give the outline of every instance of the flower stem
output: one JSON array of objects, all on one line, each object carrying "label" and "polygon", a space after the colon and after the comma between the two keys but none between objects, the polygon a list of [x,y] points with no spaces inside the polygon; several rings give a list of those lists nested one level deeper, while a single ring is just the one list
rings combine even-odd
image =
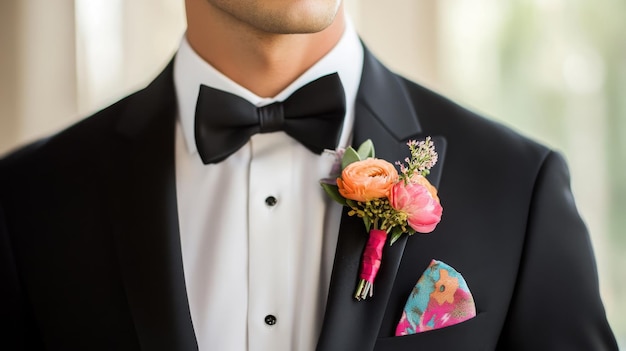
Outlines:
[{"label": "flower stem", "polygon": [[373,296],[373,284],[363,279],[361,279],[358,284],[356,292],[354,297],[359,301],[363,300],[369,297]]},{"label": "flower stem", "polygon": [[373,295],[373,284],[377,275],[381,263],[383,247],[387,236],[387,231],[376,229],[372,229],[369,234],[369,238],[362,258],[360,278],[355,294],[355,298],[359,301]]}]

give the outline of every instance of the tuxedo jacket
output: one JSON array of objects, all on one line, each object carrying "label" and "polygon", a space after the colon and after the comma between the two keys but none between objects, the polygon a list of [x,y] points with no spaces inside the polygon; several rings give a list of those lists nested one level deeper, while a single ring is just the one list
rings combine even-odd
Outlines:
[{"label": "tuxedo jacket", "polygon": [[[479,116],[418,85],[390,72],[367,51],[355,108],[354,145],[371,138],[378,157],[393,162],[408,157],[407,140],[432,136],[440,158],[429,178],[438,189],[444,213],[434,233],[405,236],[391,246],[385,246],[373,297],[359,303],[353,298],[360,260],[368,236],[361,220],[343,213],[323,324],[317,348],[322,351],[376,350],[535,350],[618,350],[599,295],[596,268],[587,230],[579,217],[571,194],[567,166],[559,154]],[[174,145],[177,108],[171,64],[149,86],[57,134],[13,152],[0,161],[0,319],[0,348],[7,350],[197,350],[184,282],[177,214],[174,159]],[[412,288],[432,259],[442,260],[463,274],[473,295],[478,315],[456,326],[395,338],[394,332]]]}]

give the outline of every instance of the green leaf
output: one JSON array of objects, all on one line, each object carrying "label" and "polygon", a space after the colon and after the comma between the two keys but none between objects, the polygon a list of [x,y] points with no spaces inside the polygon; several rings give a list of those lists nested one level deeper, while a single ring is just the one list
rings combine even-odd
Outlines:
[{"label": "green leaf", "polygon": [[401,237],[402,233],[394,233],[391,238],[390,245],[390,246],[392,245]]},{"label": "green leaf", "polygon": [[349,199],[345,199],[347,205],[352,208],[357,208],[358,206],[357,202],[353,200]]},{"label": "green leaf", "polygon": [[363,216],[364,225],[365,223],[366,231],[368,232],[370,231],[371,225],[372,223],[370,218],[366,216],[364,218]]},{"label": "green leaf", "polygon": [[330,197],[335,201],[344,206],[347,206],[346,199],[339,193],[338,186],[330,184],[324,183],[320,183],[323,188]]},{"label": "green leaf", "polygon": [[375,157],[375,152],[373,143],[370,138],[360,145],[357,152],[361,160],[364,160],[368,158],[372,158]]},{"label": "green leaf", "polygon": [[402,232],[401,228],[397,227],[394,227],[391,233],[392,235],[391,239],[390,240],[390,246],[394,244],[404,233]]},{"label": "green leaf", "polygon": [[350,164],[361,160],[360,156],[359,155],[355,149],[351,147],[347,148],[342,159],[342,170],[344,169]]}]

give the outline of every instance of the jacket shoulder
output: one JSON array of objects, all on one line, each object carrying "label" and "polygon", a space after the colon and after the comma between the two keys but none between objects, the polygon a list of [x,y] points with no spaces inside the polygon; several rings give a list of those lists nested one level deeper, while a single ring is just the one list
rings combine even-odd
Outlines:
[{"label": "jacket shoulder", "polygon": [[477,157],[471,159],[478,161],[494,162],[506,160],[527,163],[541,164],[554,151],[546,146],[516,131],[510,127],[472,111],[449,99],[431,90],[404,78],[400,77],[406,88],[423,129],[429,133],[438,134],[445,136],[450,150],[460,150],[465,154],[473,154]]},{"label": "jacket shoulder", "polygon": [[36,164],[48,166],[50,162],[54,163],[53,167],[58,169],[59,163],[68,164],[97,157],[97,153],[107,149],[110,144],[119,138],[124,138],[140,130],[164,114],[172,114],[172,108],[175,104],[175,98],[172,75],[173,67],[171,62],[160,75],[146,87],[85,118],[55,134],[23,146],[0,159],[0,173],[9,169],[32,166]]},{"label": "jacket shoulder", "polygon": [[46,166],[55,168],[92,157],[97,149],[104,146],[114,130],[116,123],[124,107],[133,96],[124,99],[92,115],[87,117],[64,129],[52,135],[40,139],[20,147],[4,156],[0,161],[0,172],[4,173],[11,170],[40,168]]}]

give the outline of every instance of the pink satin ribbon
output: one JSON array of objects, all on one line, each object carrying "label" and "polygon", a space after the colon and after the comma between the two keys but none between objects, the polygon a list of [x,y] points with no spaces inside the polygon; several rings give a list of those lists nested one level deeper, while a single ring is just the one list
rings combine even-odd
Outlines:
[{"label": "pink satin ribbon", "polygon": [[360,278],[372,284],[373,284],[381,263],[383,248],[386,240],[387,234],[385,230],[372,229],[369,234],[369,238],[364,252],[361,267],[361,273]]}]

